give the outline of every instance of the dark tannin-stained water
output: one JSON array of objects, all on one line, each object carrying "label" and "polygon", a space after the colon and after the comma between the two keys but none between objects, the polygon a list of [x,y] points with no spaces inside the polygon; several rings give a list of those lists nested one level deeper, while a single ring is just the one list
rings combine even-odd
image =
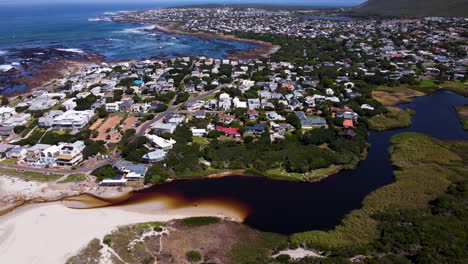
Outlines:
[{"label": "dark tannin-stained water", "polygon": [[319,182],[311,183],[280,181],[271,180],[263,178],[239,176],[196,180],[180,180],[155,186],[142,192],[133,193],[130,198],[119,204],[128,205],[140,203],[150,203],[161,197],[167,197],[171,200],[174,207],[192,206],[201,203],[221,204],[241,211],[246,216],[245,223],[250,226],[265,231],[287,234],[309,230],[326,230],[334,228],[350,210],[359,208],[364,197],[371,192],[378,188],[393,182],[393,169],[389,159],[388,150],[390,137],[401,132],[421,132],[441,139],[456,140],[468,140],[468,132],[464,131],[454,111],[454,106],[468,104],[468,98],[449,92],[439,92],[429,96],[417,98],[410,104],[400,105],[401,108],[409,108],[416,111],[412,126],[408,128],[381,132],[371,132],[369,139],[370,147],[368,157],[358,165],[355,169],[338,173]]}]

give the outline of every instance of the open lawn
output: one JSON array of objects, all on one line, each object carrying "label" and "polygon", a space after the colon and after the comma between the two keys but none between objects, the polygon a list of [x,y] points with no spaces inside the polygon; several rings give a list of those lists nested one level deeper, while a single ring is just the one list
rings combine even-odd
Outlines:
[{"label": "open lawn", "polygon": [[422,92],[407,88],[401,87],[380,87],[373,91],[372,94],[374,98],[381,103],[385,105],[395,105],[410,102],[413,97],[425,96],[426,94]]},{"label": "open lawn", "polygon": [[17,171],[12,169],[8,169],[0,168],[0,174],[18,177],[21,178],[31,180],[45,182],[54,181],[62,177],[64,176],[60,174],[45,174],[38,172],[21,171]]},{"label": "open lawn", "polygon": [[390,111],[387,113],[374,116],[368,120],[370,128],[379,131],[407,127],[411,125],[412,119],[413,111],[408,109],[401,109],[393,107],[386,107]]},{"label": "open lawn", "polygon": [[395,182],[380,188],[365,197],[362,208],[353,211],[344,218],[341,224],[331,231],[321,231],[317,230],[293,234],[290,239],[296,244],[305,243],[317,249],[329,249],[366,244],[379,237],[378,225],[379,221],[372,216],[378,213],[399,208],[403,209],[420,208],[425,208],[429,206],[429,202],[443,194],[451,183],[451,179],[458,179],[463,176],[458,174],[454,168],[463,168],[464,160],[457,154],[449,150],[451,144],[441,144],[431,137],[417,133],[402,133],[391,138],[392,146],[389,150],[393,164],[399,169],[395,171]]},{"label": "open lawn", "polygon": [[205,145],[209,144],[210,141],[207,138],[203,137],[192,137],[193,142],[201,145]]},{"label": "open lawn", "polygon": [[0,161],[0,163],[5,164],[17,164],[17,161],[15,160],[10,160],[7,159]]}]

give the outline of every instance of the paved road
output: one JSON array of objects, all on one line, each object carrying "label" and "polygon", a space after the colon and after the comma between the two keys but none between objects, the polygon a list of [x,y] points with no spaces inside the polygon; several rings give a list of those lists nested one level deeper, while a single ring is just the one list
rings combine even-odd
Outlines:
[{"label": "paved road", "polygon": [[210,91],[200,94],[184,103],[180,105],[170,107],[165,111],[158,114],[151,120],[148,121],[141,125],[138,131],[134,136],[131,141],[132,142],[140,137],[145,135],[148,128],[154,124],[161,120],[170,113],[175,111],[185,104],[185,103],[197,101],[205,97],[210,96],[218,92],[223,88],[230,86],[232,84],[223,84]]}]

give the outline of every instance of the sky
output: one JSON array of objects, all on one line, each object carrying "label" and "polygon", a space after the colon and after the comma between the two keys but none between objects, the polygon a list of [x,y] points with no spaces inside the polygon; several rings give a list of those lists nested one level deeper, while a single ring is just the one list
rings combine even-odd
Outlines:
[{"label": "sky", "polygon": [[260,0],[0,0],[0,4],[34,4],[45,3],[49,4],[80,3],[94,3],[92,4],[101,3],[152,3],[157,4],[159,3],[167,5],[169,3],[176,5],[180,4],[195,3],[193,4],[202,3],[217,3],[221,4],[234,3],[255,3],[282,4],[305,5],[357,5],[366,1],[367,0],[268,0],[270,1]]}]

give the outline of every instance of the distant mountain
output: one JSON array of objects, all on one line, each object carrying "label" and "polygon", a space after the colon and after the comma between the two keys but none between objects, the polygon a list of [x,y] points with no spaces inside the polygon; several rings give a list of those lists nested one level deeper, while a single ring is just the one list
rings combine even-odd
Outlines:
[{"label": "distant mountain", "polygon": [[352,8],[352,12],[358,15],[368,15],[391,16],[412,16],[416,17],[429,16],[451,16],[468,17],[468,0],[368,0],[368,1],[356,7]]}]

